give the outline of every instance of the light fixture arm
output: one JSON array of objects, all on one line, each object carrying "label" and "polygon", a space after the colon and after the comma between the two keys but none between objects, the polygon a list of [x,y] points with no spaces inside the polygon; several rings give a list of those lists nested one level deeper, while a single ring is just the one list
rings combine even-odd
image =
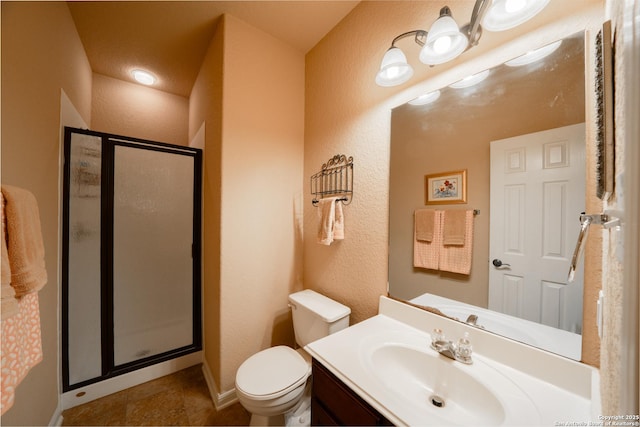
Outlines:
[{"label": "light fixture arm", "polygon": [[469,42],[469,48],[478,44],[480,38],[482,34],[482,28],[480,24],[488,8],[491,3],[491,0],[476,0],[472,14],[470,22],[462,29],[466,30]]},{"label": "light fixture arm", "polygon": [[[473,46],[477,45],[482,34],[482,30],[480,23],[492,0],[476,0],[470,22],[461,28],[461,31],[468,37],[469,43],[467,50]],[[422,47],[425,45],[428,33],[426,30],[413,30],[401,34],[395,37],[391,44],[391,48],[395,47],[396,42],[402,39],[413,36],[415,43]],[[439,16],[451,16],[451,9],[447,6],[445,6],[440,9]]]},{"label": "light fixture arm", "polygon": [[415,35],[414,40],[419,46],[424,46],[426,39],[427,35],[427,31],[421,30],[412,30],[399,35],[394,38],[391,44],[391,47],[395,47],[395,43],[400,40]]}]

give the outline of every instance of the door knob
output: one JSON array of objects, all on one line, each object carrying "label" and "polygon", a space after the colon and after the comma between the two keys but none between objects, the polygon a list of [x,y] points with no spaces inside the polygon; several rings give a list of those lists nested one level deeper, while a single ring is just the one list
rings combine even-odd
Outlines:
[{"label": "door knob", "polygon": [[503,263],[500,259],[493,259],[492,263],[496,268],[500,268],[501,267],[506,266],[510,267],[510,264]]}]

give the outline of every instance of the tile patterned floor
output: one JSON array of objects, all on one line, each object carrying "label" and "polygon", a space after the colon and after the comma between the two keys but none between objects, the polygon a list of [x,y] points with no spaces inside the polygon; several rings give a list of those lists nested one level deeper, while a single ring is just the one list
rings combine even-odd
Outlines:
[{"label": "tile patterned floor", "polygon": [[201,364],[178,372],[64,411],[63,416],[63,426],[225,426],[248,425],[250,421],[250,414],[238,403],[216,412],[203,376]]}]

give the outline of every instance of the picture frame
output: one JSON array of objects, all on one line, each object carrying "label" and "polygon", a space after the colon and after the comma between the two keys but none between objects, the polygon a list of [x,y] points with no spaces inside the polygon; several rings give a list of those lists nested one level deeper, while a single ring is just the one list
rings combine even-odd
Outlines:
[{"label": "picture frame", "polygon": [[425,205],[462,204],[467,203],[467,169],[461,170],[425,175]]},{"label": "picture frame", "polygon": [[596,103],[596,182],[596,196],[603,201],[608,201],[614,191],[615,162],[614,143],[614,125],[613,121],[614,115],[613,86],[613,54],[611,21],[605,21],[597,35],[595,58],[596,66],[595,81]]}]

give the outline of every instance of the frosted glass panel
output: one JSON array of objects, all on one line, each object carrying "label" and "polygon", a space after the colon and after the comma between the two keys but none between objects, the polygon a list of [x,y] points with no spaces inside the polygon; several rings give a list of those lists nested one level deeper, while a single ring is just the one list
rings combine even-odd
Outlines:
[{"label": "frosted glass panel", "polygon": [[69,365],[69,384],[75,384],[102,375],[101,344],[101,224],[101,137],[81,134],[72,134],[69,150],[68,211],[68,250],[70,262],[68,266],[68,343]]},{"label": "frosted glass panel", "polygon": [[194,161],[192,156],[120,145],[115,145],[114,150],[113,262],[114,330],[114,361],[116,366],[193,344],[193,279],[192,272]]}]

